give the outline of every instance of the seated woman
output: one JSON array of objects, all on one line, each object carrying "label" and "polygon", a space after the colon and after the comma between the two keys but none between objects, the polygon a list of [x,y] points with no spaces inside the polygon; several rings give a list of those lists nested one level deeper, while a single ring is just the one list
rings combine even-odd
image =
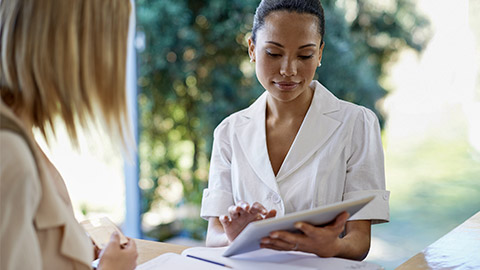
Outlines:
[{"label": "seated woman", "polygon": [[320,67],[324,45],[325,22],[323,9],[319,0],[263,0],[256,11],[251,37],[248,42],[251,61],[255,62],[257,78],[266,91],[249,107],[226,118],[215,130],[208,188],[204,191],[201,216],[209,221],[206,245],[211,246],[226,246],[252,221],[273,217],[367,195],[377,195],[373,201],[350,219],[347,213],[340,214],[331,225],[316,227],[303,222],[295,225],[303,234],[296,234],[283,231],[275,231],[261,241],[261,247],[279,250],[297,250],[316,254],[322,257],[339,257],[361,260],[369,253],[371,224],[389,221],[389,192],[385,190],[384,161],[378,120],[373,112],[366,108],[338,99],[317,81],[313,80],[316,69]]},{"label": "seated woman", "polygon": [[[0,128],[0,270],[25,269],[92,269],[91,263],[94,258],[93,244],[75,218],[67,190],[62,177],[35,141],[33,130],[38,129],[46,138],[49,131],[55,133],[54,125],[59,119],[66,127],[74,144],[77,140],[77,132],[81,126],[87,127],[88,120],[104,123],[112,141],[126,146],[125,134],[128,130],[125,83],[127,40],[130,9],[129,0],[0,0]],[[137,254],[135,243],[131,238],[126,245],[121,245],[119,235],[113,234],[109,243],[102,251],[98,269],[135,270]]]}]

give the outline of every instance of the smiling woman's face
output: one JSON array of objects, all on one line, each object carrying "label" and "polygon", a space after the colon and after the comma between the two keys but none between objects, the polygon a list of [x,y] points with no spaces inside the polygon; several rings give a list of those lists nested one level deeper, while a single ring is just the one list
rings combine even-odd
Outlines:
[{"label": "smiling woman's face", "polygon": [[295,12],[279,11],[275,11],[268,15],[262,28],[257,31],[256,45],[249,39],[249,50],[250,56],[256,61],[256,73],[259,81],[272,97],[279,101],[286,102],[294,100],[305,92],[309,87],[310,82],[312,81],[317,67],[321,59],[323,46],[320,46],[321,40],[321,36],[318,30],[318,22],[316,16],[309,14],[300,14]]}]

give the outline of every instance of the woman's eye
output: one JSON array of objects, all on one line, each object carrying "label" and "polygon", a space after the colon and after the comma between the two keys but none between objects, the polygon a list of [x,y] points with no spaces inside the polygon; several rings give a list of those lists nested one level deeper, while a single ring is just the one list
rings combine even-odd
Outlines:
[{"label": "woman's eye", "polygon": [[304,60],[309,59],[313,57],[313,55],[300,55],[299,58]]},{"label": "woman's eye", "polygon": [[268,51],[266,51],[266,53],[268,56],[275,57],[280,57],[281,55],[280,54],[272,53]]}]

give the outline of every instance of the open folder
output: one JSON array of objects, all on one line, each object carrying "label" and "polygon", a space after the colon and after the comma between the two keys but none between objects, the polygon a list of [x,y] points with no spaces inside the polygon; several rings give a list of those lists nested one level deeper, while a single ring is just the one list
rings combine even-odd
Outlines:
[{"label": "open folder", "polygon": [[351,216],[357,212],[372,200],[374,196],[357,199],[349,200],[305,211],[295,213],[280,217],[250,223],[234,241],[231,246],[218,248],[196,247],[185,249],[181,255],[172,253],[164,254],[148,262],[137,267],[138,270],[171,269],[226,269],[230,268],[234,269],[263,270],[281,270],[293,269],[300,270],[317,269],[328,270],[355,269],[374,270],[383,269],[379,265],[368,262],[362,262],[338,258],[322,258],[313,254],[295,251],[277,251],[269,249],[260,249],[259,243],[260,239],[275,230],[293,230],[295,222],[302,221],[317,225],[329,223],[339,214],[344,211],[348,212]]},{"label": "open folder", "polygon": [[182,255],[171,253],[167,253],[159,256],[141,265],[137,266],[136,270],[179,269],[211,270],[215,269],[260,270],[312,270],[316,269],[327,270],[379,270],[383,267],[373,263],[362,261],[363,262],[338,258],[322,258],[312,254],[300,252],[292,251],[285,252],[268,249],[262,249],[230,257],[225,257],[221,255],[225,252],[226,247],[218,248],[195,247],[183,250]]},{"label": "open folder", "polygon": [[294,223],[303,221],[315,225],[324,225],[334,220],[336,216],[345,211],[349,213],[352,216],[367,204],[374,199],[375,196],[369,196],[358,199],[352,199],[308,210],[288,214],[282,217],[261,220],[250,223],[245,228],[236,238],[223,254],[226,257],[255,250],[260,249],[260,241],[263,237],[267,237],[270,232],[280,230],[295,231]]}]

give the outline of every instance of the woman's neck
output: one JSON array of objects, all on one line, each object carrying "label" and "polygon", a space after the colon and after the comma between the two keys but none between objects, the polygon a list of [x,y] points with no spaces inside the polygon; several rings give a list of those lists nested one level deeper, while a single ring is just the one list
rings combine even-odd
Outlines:
[{"label": "woman's neck", "polygon": [[34,141],[35,141],[35,138],[33,132],[33,126],[34,128],[33,120],[28,115],[25,110],[19,109],[15,109],[17,110],[11,110],[20,121],[23,125],[28,136]]},{"label": "woman's neck", "polygon": [[310,87],[306,90],[294,100],[287,102],[283,102],[276,99],[270,95],[267,96],[267,103],[266,114],[267,118],[280,120],[281,119],[285,120],[289,120],[297,118],[304,118],[309,108],[313,98],[314,92]]}]

